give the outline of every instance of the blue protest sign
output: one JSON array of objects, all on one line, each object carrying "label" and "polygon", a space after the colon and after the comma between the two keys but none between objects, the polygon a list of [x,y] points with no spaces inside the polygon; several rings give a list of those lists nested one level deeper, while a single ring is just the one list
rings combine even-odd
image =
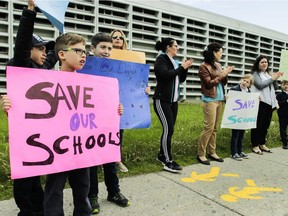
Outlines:
[{"label": "blue protest sign", "polygon": [[148,95],[145,93],[145,89],[148,85],[149,68],[150,68],[148,64],[142,64],[111,59],[103,58],[99,58],[92,56],[87,56],[85,65],[82,70],[77,72],[81,73],[117,78],[119,83],[120,104],[122,102],[124,109],[124,113],[121,117],[121,121],[120,126],[121,129],[142,128],[146,128],[150,126],[151,122],[149,99]]}]

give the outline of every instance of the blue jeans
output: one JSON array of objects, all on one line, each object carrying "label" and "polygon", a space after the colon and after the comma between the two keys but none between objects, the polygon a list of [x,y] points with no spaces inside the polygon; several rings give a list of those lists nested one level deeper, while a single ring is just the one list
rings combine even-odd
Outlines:
[{"label": "blue jeans", "polygon": [[239,154],[243,151],[242,147],[243,143],[245,130],[240,130],[232,129],[231,146],[231,155]]}]

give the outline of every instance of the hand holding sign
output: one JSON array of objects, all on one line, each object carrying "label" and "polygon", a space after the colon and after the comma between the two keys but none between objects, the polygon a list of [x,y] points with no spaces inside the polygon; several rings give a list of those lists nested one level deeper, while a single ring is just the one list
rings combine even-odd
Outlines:
[{"label": "hand holding sign", "polygon": [[11,106],[11,104],[10,100],[7,95],[1,95],[1,107],[4,112],[8,113],[9,110]]}]

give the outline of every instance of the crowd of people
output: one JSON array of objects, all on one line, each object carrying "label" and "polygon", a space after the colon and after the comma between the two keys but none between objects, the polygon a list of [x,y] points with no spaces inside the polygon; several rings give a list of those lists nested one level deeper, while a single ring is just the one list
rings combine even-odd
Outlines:
[{"label": "crowd of people", "polygon": [[[99,213],[100,209],[98,202],[98,166],[68,171],[51,174],[47,175],[44,191],[42,187],[40,176],[17,179],[13,180],[13,190],[15,201],[20,211],[18,216],[34,216],[38,215],[53,216],[64,216],[63,203],[63,192],[67,179],[72,189],[74,207],[73,216],[86,216]],[[154,110],[160,121],[162,128],[157,159],[163,166],[164,170],[174,173],[180,172],[183,168],[173,159],[172,150],[172,138],[178,113],[178,102],[180,94],[180,84],[186,81],[189,68],[193,66],[193,58],[187,58],[180,66],[175,58],[179,52],[179,47],[175,39],[167,37],[156,42],[155,48],[159,53],[154,65],[154,70],[157,82],[153,99]],[[55,41],[46,41],[38,35],[33,34],[34,23],[36,19],[35,0],[28,0],[28,6],[23,9],[16,38],[14,56],[7,65],[32,68],[52,69],[59,59],[62,71],[75,72],[83,67],[88,53],[85,48],[87,42],[81,35],[69,33],[60,35]],[[219,162],[224,162],[224,158],[219,157],[216,151],[216,142],[217,132],[226,100],[224,87],[228,81],[228,75],[233,71],[234,66],[222,67],[220,63],[223,51],[222,45],[218,43],[211,43],[203,49],[203,62],[199,67],[198,75],[201,81],[202,105],[204,118],[202,131],[199,138],[197,156],[198,162],[205,165],[211,165],[208,159]],[[251,130],[251,143],[253,152],[260,155],[264,152],[273,153],[266,145],[266,138],[273,111],[277,108],[280,125],[280,135],[283,145],[283,149],[288,149],[287,136],[288,115],[286,110],[288,106],[288,81],[281,81],[282,92],[276,95],[276,90],[278,89],[277,80],[284,74],[281,72],[269,73],[269,58],[261,55],[255,61],[250,74],[243,75],[240,80],[238,85],[231,88],[230,90],[241,92],[260,92],[259,111],[257,117],[257,127]],[[95,34],[91,40],[90,53],[97,57],[109,59],[112,49],[128,50],[127,41],[124,33],[120,30],[113,30],[110,34],[102,33]],[[120,191],[119,180],[117,174],[117,165],[122,172],[128,172],[127,167],[120,161],[102,165],[105,183],[108,193],[107,200],[123,207],[129,206],[130,202]],[[244,130],[232,129],[231,144],[231,158],[239,161],[248,158],[247,154],[243,152],[243,147]],[[1,95],[1,106],[8,116],[11,105],[8,95]],[[120,103],[118,110],[119,115],[123,115],[123,107]],[[120,142],[122,147],[123,130],[120,130]],[[150,89],[144,89],[148,95]]]}]

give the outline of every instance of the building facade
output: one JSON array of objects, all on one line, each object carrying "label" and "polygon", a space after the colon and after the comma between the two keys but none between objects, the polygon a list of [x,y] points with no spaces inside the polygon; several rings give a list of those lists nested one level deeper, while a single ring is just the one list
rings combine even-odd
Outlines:
[{"label": "building facade", "polygon": [[[65,15],[65,28],[66,32],[72,32],[80,34],[88,40],[87,49],[89,49],[89,43],[93,35],[98,32],[104,32],[109,33],[114,29],[121,29],[126,34],[130,51],[131,50],[146,52],[146,61],[150,66],[149,84],[153,92],[156,82],[155,76],[153,72],[153,65],[158,53],[154,48],[155,42],[163,37],[172,37],[176,39],[180,48],[177,58],[180,62],[189,57],[194,58],[194,62],[193,67],[189,69],[189,73],[186,82],[181,85],[181,96],[183,100],[199,100],[201,95],[200,90],[200,80],[197,74],[199,66],[203,60],[201,53],[206,45],[212,42],[218,42],[222,44],[224,48],[221,64],[224,66],[229,65],[234,65],[235,69],[229,76],[228,88],[238,83],[240,77],[245,73],[249,73],[253,63],[257,56],[261,54],[267,55],[270,59],[272,71],[277,71],[279,67],[281,50],[288,49],[288,35],[258,26],[247,23],[177,3],[164,0],[144,1],[121,1],[117,0],[111,1],[83,0],[71,0]],[[5,66],[9,58],[13,57],[13,47],[18,25],[23,7],[26,3],[22,1],[14,0],[0,0],[0,9],[0,93],[6,93],[6,83]],[[59,33],[40,11],[37,16],[35,28],[35,33],[40,35],[47,40],[55,39]]]}]

